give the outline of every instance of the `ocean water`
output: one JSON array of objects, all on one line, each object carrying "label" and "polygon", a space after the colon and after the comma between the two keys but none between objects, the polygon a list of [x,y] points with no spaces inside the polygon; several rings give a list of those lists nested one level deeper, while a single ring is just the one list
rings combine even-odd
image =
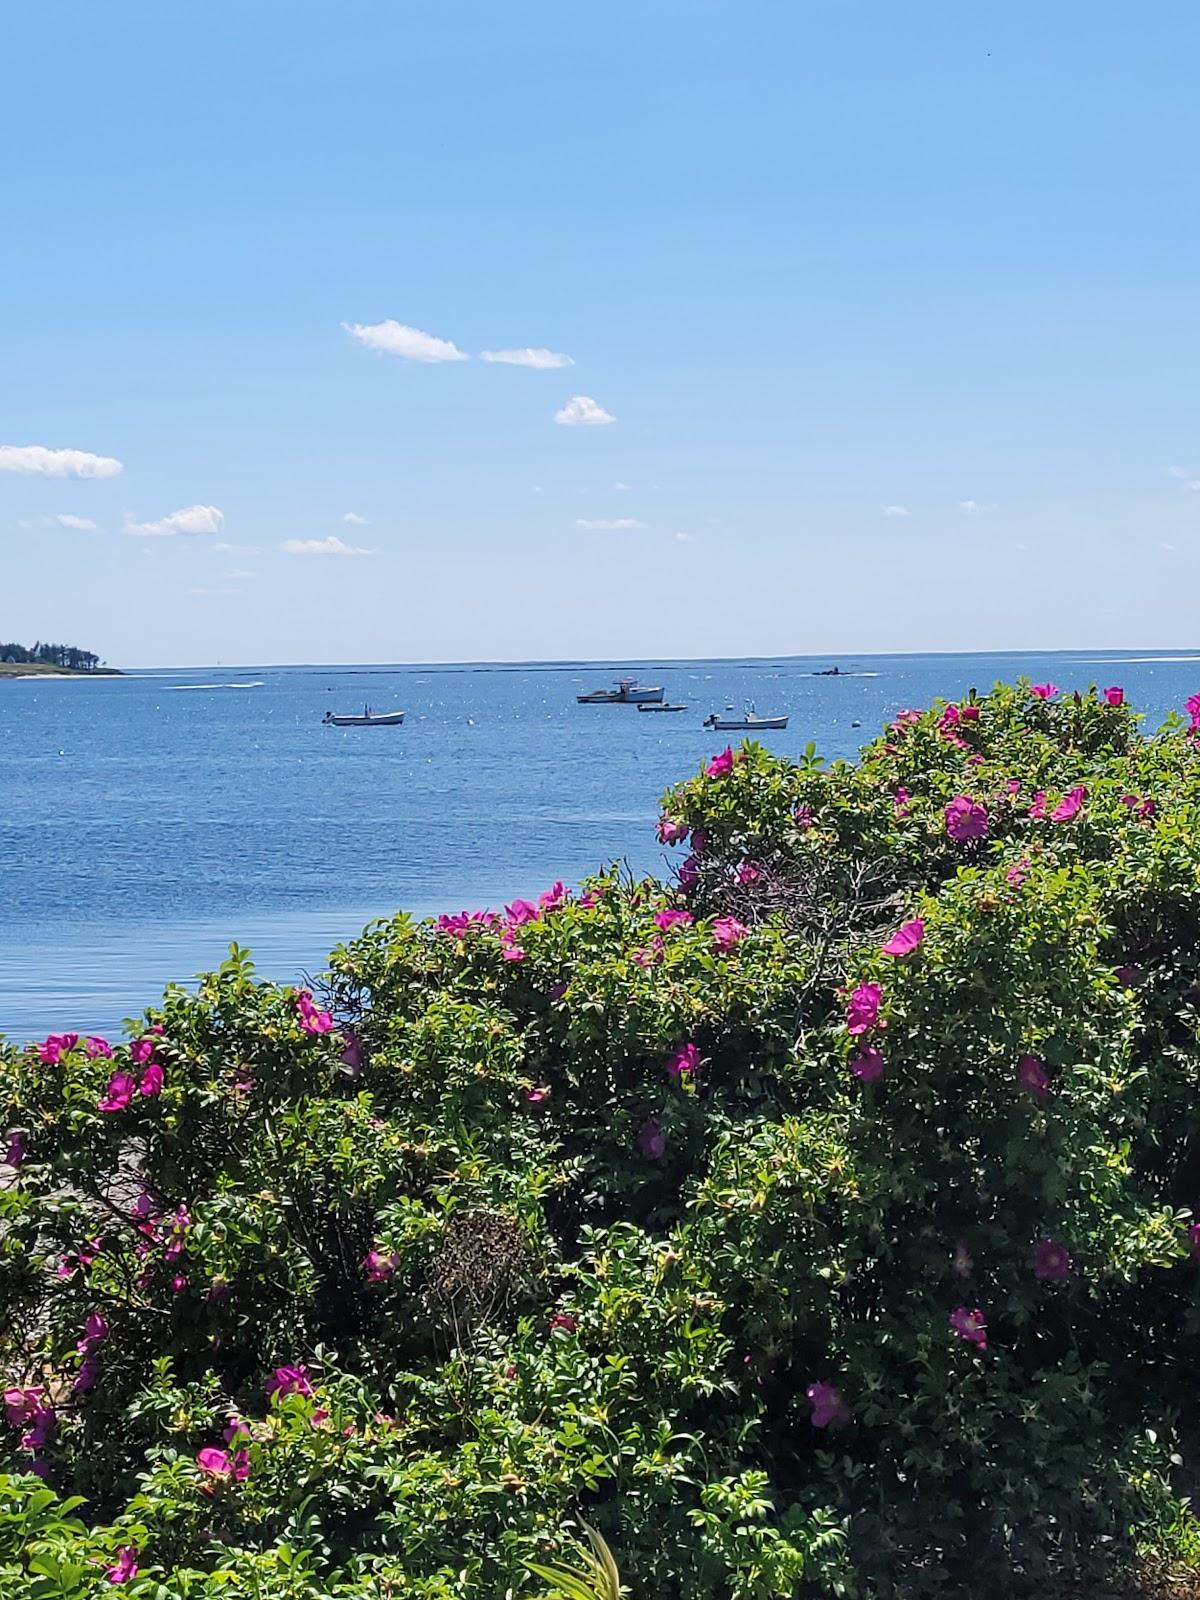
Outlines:
[{"label": "ocean water", "polygon": [[[1152,725],[1200,686],[1200,653],[1160,652],[838,658],[840,679],[812,676],[828,659],[504,666],[307,667],[139,672],[113,679],[0,681],[0,1033],[17,1040],[55,1030],[111,1031],[156,998],[168,980],[185,980],[220,961],[231,939],[250,946],[263,973],[287,981],[318,970],[329,947],[378,915],[496,905],[619,859],[635,872],[665,871],[670,857],[652,834],[660,793],[728,740],[701,727],[706,713],[753,701],[760,713],[789,712],[788,731],[762,735],[771,748],[796,755],[811,739],[825,756],[850,755],[898,710],[1023,674],[1068,688],[1119,682]],[[577,706],[575,697],[628,669],[690,707],[680,715],[645,715],[628,706]],[[320,721],[326,709],[356,711],[368,700],[376,710],[406,709],[402,728],[333,729]]]}]

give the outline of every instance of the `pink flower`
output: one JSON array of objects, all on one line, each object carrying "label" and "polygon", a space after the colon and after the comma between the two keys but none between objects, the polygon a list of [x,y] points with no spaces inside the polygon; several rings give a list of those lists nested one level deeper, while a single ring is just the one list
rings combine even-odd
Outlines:
[{"label": "pink flower", "polygon": [[735,870],[735,876],[739,885],[747,886],[760,880],[762,876],[762,870],[756,865],[748,861],[742,861]]},{"label": "pink flower", "polygon": [[1034,795],[1027,814],[1034,820],[1043,820],[1046,815],[1046,795],[1044,790],[1037,790]]},{"label": "pink flower", "polygon": [[664,815],[659,818],[656,828],[656,834],[659,842],[668,845],[673,845],[683,842],[688,836],[690,830],[687,824],[675,821]]},{"label": "pink flower", "polygon": [[802,831],[808,831],[814,824],[814,813],[807,804],[798,805],[793,814],[795,825]]},{"label": "pink flower", "polygon": [[240,1482],[244,1481],[248,1478],[250,1469],[248,1451],[243,1448],[235,1451],[232,1460],[232,1474],[235,1481]]},{"label": "pink flower", "polygon": [[1051,815],[1051,820],[1055,822],[1069,821],[1077,815],[1087,795],[1087,789],[1083,786],[1076,786],[1066,793]]},{"label": "pink flower", "polygon": [[72,1387],[72,1394],[81,1395],[88,1393],[95,1385],[98,1380],[101,1369],[101,1362],[99,1356],[92,1354],[87,1354],[82,1361]]},{"label": "pink flower", "polygon": [[1040,1059],[1032,1054],[1026,1054],[1019,1059],[1017,1067],[1017,1076],[1019,1085],[1030,1092],[1037,1098],[1044,1101],[1050,1092],[1050,1080]]},{"label": "pink flower", "polygon": [[584,894],[580,896],[578,903],[581,908],[586,909],[592,909],[601,903],[601,896],[599,892],[595,890],[587,890]]},{"label": "pink flower", "polygon": [[295,996],[295,1000],[301,1031],[311,1036],[319,1035],[332,1031],[334,1024],[332,1014],[317,1007],[310,992],[306,990],[298,990]]},{"label": "pink flower", "polygon": [[1119,707],[1123,705],[1125,696],[1122,688],[1115,686],[1106,688],[1103,692],[1103,698],[1110,707]]},{"label": "pink flower", "polygon": [[903,817],[906,813],[911,802],[911,795],[905,786],[899,786],[894,797],[894,808],[897,818]]},{"label": "pink flower", "polygon": [[223,1439],[227,1444],[236,1443],[250,1438],[250,1430],[248,1422],[238,1414],[231,1413],[222,1434]]},{"label": "pink flower", "polygon": [[106,1569],[105,1576],[109,1584],[124,1584],[137,1575],[139,1569],[137,1560],[138,1550],[131,1545],[118,1548],[114,1564]]},{"label": "pink flower", "polygon": [[1157,804],[1154,799],[1148,797],[1141,802],[1137,809],[1137,815],[1139,819],[1148,820],[1154,817],[1157,812]]},{"label": "pink flower", "polygon": [[1058,691],[1056,686],[1050,683],[1045,683],[1031,686],[1029,693],[1035,698],[1041,700],[1048,700],[1054,696]]},{"label": "pink flower", "polygon": [[543,1104],[550,1098],[551,1092],[549,1088],[544,1086],[522,1088],[520,1092],[523,1100],[527,1105],[536,1106]]},{"label": "pink flower", "polygon": [[113,1053],[111,1045],[103,1038],[99,1036],[88,1036],[85,1040],[85,1054],[90,1058],[111,1058]]},{"label": "pink flower", "polygon": [[658,1121],[652,1118],[643,1122],[637,1131],[636,1142],[639,1153],[648,1160],[660,1160],[665,1151],[665,1137]]},{"label": "pink flower", "polygon": [[523,926],[531,922],[539,920],[541,913],[538,907],[531,902],[521,899],[516,899],[512,904],[506,907],[506,913],[510,926],[514,928]]},{"label": "pink flower", "polygon": [[110,1333],[110,1326],[106,1318],[100,1312],[91,1312],[86,1319],[82,1337],[77,1344],[77,1350],[85,1355],[95,1346],[105,1341]]},{"label": "pink flower", "polygon": [[205,1487],[208,1493],[219,1483],[228,1482],[233,1474],[233,1463],[228,1453],[218,1447],[204,1447],[196,1454],[196,1464],[202,1475],[211,1481]]},{"label": "pink flower", "polygon": [[868,1045],[861,1048],[850,1064],[853,1075],[862,1083],[875,1083],[884,1075],[886,1064],[883,1055],[875,1046]]},{"label": "pink flower", "polygon": [[667,1060],[666,1071],[674,1078],[694,1073],[700,1065],[701,1058],[697,1045],[689,1042],[679,1046]]},{"label": "pink flower", "polygon": [[1006,870],[1006,878],[1009,884],[1017,888],[1021,887],[1028,873],[1030,862],[1028,857],[1025,857]]},{"label": "pink flower", "polygon": [[701,829],[694,829],[692,835],[692,853],[696,856],[701,855],[707,847],[708,841],[708,837],[707,832]]},{"label": "pink flower", "polygon": [[130,1057],[132,1062],[136,1064],[144,1064],[149,1062],[153,1057],[156,1041],[153,1037],[143,1037],[130,1042]]},{"label": "pink flower", "polygon": [[19,1168],[24,1163],[27,1153],[26,1145],[27,1139],[27,1133],[23,1130],[13,1130],[8,1136],[2,1159],[3,1163],[14,1169]]},{"label": "pink flower", "polygon": [[968,704],[959,708],[960,716],[964,721],[979,721],[981,712],[980,707],[976,704]]},{"label": "pink flower", "polygon": [[1130,965],[1125,965],[1115,969],[1114,975],[1122,986],[1127,988],[1134,986],[1140,975],[1140,968]]},{"label": "pink flower", "polygon": [[48,1404],[39,1404],[27,1418],[28,1430],[21,1438],[22,1449],[33,1452],[43,1449],[51,1440],[57,1428],[57,1416],[54,1407]]},{"label": "pink flower", "polygon": [[685,910],[670,908],[656,913],[654,920],[657,927],[664,932],[669,932],[672,928],[691,925],[694,919],[691,913]]},{"label": "pink flower", "polygon": [[12,1387],[4,1391],[3,1398],[7,1420],[15,1428],[25,1427],[42,1407],[46,1390],[40,1384],[22,1387]]},{"label": "pink flower", "polygon": [[922,943],[924,936],[924,922],[919,918],[915,918],[903,924],[882,948],[882,953],[895,957],[904,957],[914,952]]},{"label": "pink flower", "polygon": [[503,960],[511,962],[523,962],[526,958],[526,951],[516,941],[510,930],[505,929],[501,936],[501,955]]},{"label": "pink flower", "polygon": [[79,1036],[73,1033],[59,1035],[49,1035],[37,1048],[38,1057],[43,1064],[52,1065],[58,1064],[62,1055],[68,1053],[77,1044]]},{"label": "pink flower", "polygon": [[1051,1281],[1064,1279],[1070,1275],[1073,1263],[1070,1253],[1061,1243],[1048,1239],[1044,1239],[1036,1243],[1033,1252],[1033,1269],[1035,1277],[1044,1281]]},{"label": "pink flower", "polygon": [[648,968],[661,964],[664,959],[664,942],[661,936],[656,934],[648,947],[641,948],[633,951],[631,959],[641,967]]},{"label": "pink flower", "polygon": [[293,1394],[304,1396],[311,1396],[313,1392],[307,1367],[301,1364],[278,1366],[263,1387],[268,1400],[274,1395],[281,1399]]},{"label": "pink flower", "polygon": [[1194,729],[1200,726],[1200,693],[1195,693],[1186,702],[1186,709],[1189,714]]},{"label": "pink flower", "polygon": [[97,1108],[104,1113],[120,1112],[128,1108],[132,1100],[135,1089],[135,1081],[129,1073],[117,1071],[110,1078]]},{"label": "pink flower", "polygon": [[685,859],[678,870],[678,879],[680,886],[686,889],[695,883],[699,873],[699,864],[697,856],[692,854]]},{"label": "pink flower", "polygon": [[952,1329],[959,1338],[976,1346],[982,1351],[987,1349],[986,1324],[982,1311],[960,1306],[950,1313],[949,1322]]},{"label": "pink flower", "polygon": [[859,984],[852,992],[849,999],[847,1011],[847,1030],[853,1037],[866,1033],[875,1025],[882,997],[881,986],[877,983],[870,982]]},{"label": "pink flower", "polygon": [[153,1061],[145,1067],[137,1090],[142,1096],[149,1097],[157,1096],[162,1091],[164,1080],[164,1074],[162,1066]]},{"label": "pink flower", "polygon": [[958,842],[964,842],[984,837],[988,833],[989,821],[988,814],[984,806],[964,795],[958,795],[947,804],[944,811],[946,831],[950,838]]},{"label": "pink flower", "polygon": [[714,918],[711,928],[713,943],[717,951],[728,951],[747,936],[748,930],[739,920],[731,916]]},{"label": "pink flower", "polygon": [[565,884],[559,879],[550,888],[539,895],[539,907],[544,911],[549,912],[560,908],[570,899]]},{"label": "pink flower", "polygon": [[713,778],[722,777],[730,773],[735,763],[735,757],[731,745],[727,747],[709,762],[705,770],[708,777]]},{"label": "pink flower", "polygon": [[812,1406],[811,1423],[815,1428],[825,1428],[836,1422],[842,1422],[849,1419],[849,1409],[837,1388],[825,1382],[815,1382],[807,1387],[806,1395]]},{"label": "pink flower", "polygon": [[400,1256],[394,1252],[383,1253],[377,1248],[372,1248],[363,1260],[363,1266],[367,1274],[367,1281],[373,1283],[385,1282],[392,1277],[400,1263]]},{"label": "pink flower", "polygon": [[344,1034],[344,1047],[340,1058],[348,1076],[353,1078],[360,1075],[362,1068],[362,1052],[361,1041],[353,1030],[346,1030]]},{"label": "pink flower", "polygon": [[1004,788],[1007,793],[1014,795],[1019,794],[1021,787],[1021,782],[1017,779],[1009,779],[1005,781]]},{"label": "pink flower", "polygon": [[187,1288],[189,1279],[183,1273],[176,1273],[171,1280],[171,1289],[173,1294],[180,1294]]},{"label": "pink flower", "polygon": [[559,1331],[574,1335],[577,1331],[577,1323],[573,1316],[567,1313],[557,1312],[551,1317],[549,1326],[551,1332]]}]

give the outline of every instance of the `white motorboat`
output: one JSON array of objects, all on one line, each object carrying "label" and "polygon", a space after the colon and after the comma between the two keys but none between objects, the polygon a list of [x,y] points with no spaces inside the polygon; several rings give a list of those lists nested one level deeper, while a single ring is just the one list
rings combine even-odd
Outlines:
[{"label": "white motorboat", "polygon": [[776,716],[759,716],[751,705],[741,717],[718,717],[714,712],[704,722],[704,727],[719,731],[749,730],[754,731],[786,730],[789,718],[787,714]]},{"label": "white motorboat", "polygon": [[375,713],[368,705],[362,713],[350,714],[338,714],[327,710],[322,720],[324,724],[340,727],[355,726],[397,726],[403,723],[405,716],[405,711]]},{"label": "white motorboat", "polygon": [[633,678],[621,678],[614,689],[600,689],[576,696],[578,704],[634,704],[638,705],[661,702],[665,696],[662,686],[642,686]]},{"label": "white motorboat", "polygon": [[661,701],[659,702],[644,702],[637,705],[638,713],[682,712],[687,710],[687,704],[674,704]]}]

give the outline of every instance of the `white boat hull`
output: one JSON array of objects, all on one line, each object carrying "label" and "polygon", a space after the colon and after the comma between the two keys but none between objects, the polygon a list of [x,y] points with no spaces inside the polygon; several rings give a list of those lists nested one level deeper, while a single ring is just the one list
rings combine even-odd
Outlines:
[{"label": "white boat hull", "polygon": [[340,727],[355,726],[397,726],[403,723],[405,716],[405,711],[390,713],[368,714],[328,714],[325,720],[328,725]]},{"label": "white boat hull", "polygon": [[716,731],[779,731],[786,730],[789,718],[787,714],[779,717],[763,717],[732,719],[723,719],[713,716],[706,720],[705,726]]}]

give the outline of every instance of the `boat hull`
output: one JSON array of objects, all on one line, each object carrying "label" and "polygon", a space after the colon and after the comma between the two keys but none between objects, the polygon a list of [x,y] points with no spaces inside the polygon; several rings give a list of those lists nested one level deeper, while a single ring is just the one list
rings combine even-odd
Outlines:
[{"label": "boat hull", "polygon": [[723,719],[712,717],[706,721],[705,726],[716,731],[782,731],[787,729],[789,717],[786,715],[778,717],[767,717],[750,720],[746,719]]},{"label": "boat hull", "polygon": [[631,704],[640,705],[661,702],[664,697],[664,689],[660,687],[632,687],[618,690],[602,690],[576,696],[578,704]]},{"label": "boat hull", "polygon": [[674,713],[686,711],[688,706],[682,704],[676,705],[663,702],[656,703],[644,702],[637,705],[638,713]]},{"label": "boat hull", "polygon": [[405,713],[401,712],[364,715],[348,715],[330,714],[326,720],[328,725],[340,727],[355,726],[397,726],[403,724]]}]

